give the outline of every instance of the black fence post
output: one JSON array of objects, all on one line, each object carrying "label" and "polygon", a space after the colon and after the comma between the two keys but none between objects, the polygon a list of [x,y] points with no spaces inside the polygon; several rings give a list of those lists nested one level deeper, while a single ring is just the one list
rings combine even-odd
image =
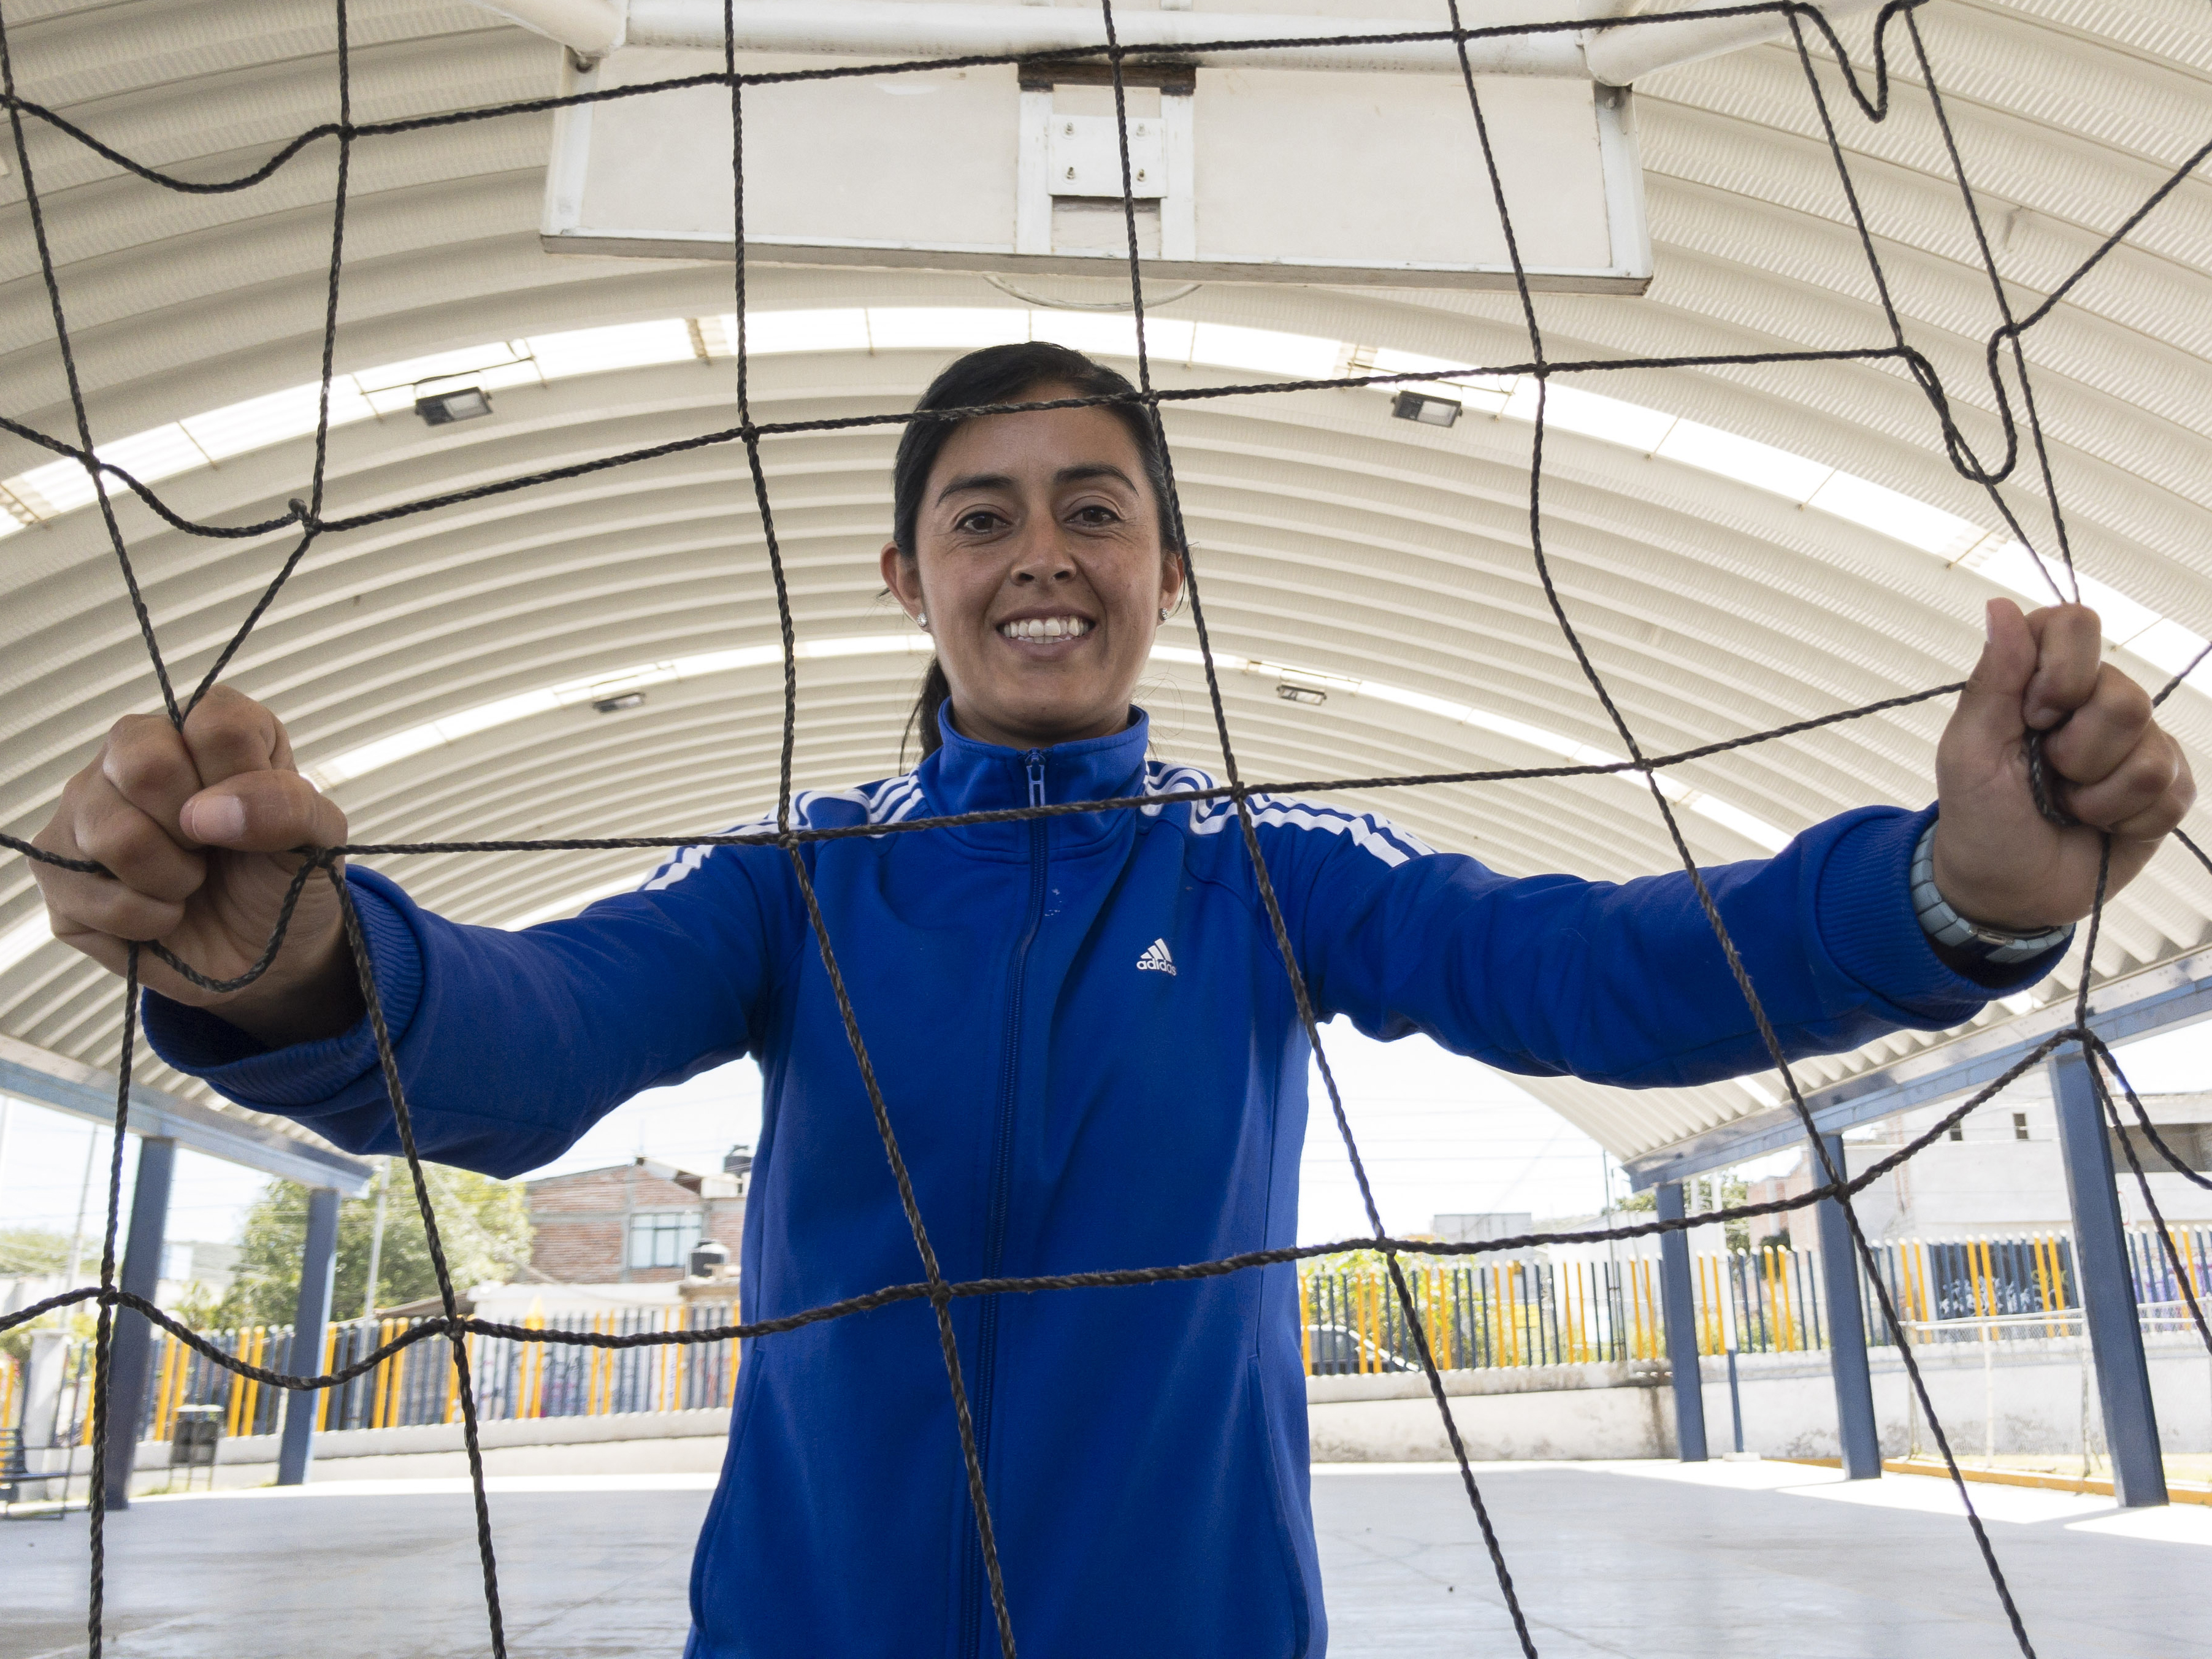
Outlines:
[{"label": "black fence post", "polygon": [[[1829,1345],[1844,1475],[1848,1481],[1878,1478],[1883,1473],[1872,1395],[1857,1257],[1845,1210],[1839,1200],[1826,1198],[1816,1206],[1826,1313],[1826,1331]],[[1830,1161],[1838,1175],[1848,1173],[1841,1136],[1822,1136]]]},{"label": "black fence post", "polygon": [[[307,1224],[288,1367],[295,1374],[319,1374],[331,1299],[341,1195],[332,1188],[311,1188],[307,1198]],[[313,1437],[323,1394],[314,1391],[289,1394],[284,1408],[276,1485],[296,1486],[305,1484],[312,1456]]]},{"label": "black fence post", "polygon": [[[117,1310],[109,1361],[109,1402],[103,1500],[110,1512],[127,1510],[137,1446],[144,1424],[152,1352],[152,1327],[142,1315],[130,1309]],[[159,1285],[177,1142],[172,1138],[148,1136],[142,1139],[125,1253],[119,1275],[119,1289],[152,1301]]]},{"label": "black fence post", "polygon": [[2102,1410],[2116,1496],[2123,1507],[2163,1505],[2168,1499],[2124,1221],[2116,1187],[2112,1146],[2087,1062],[2079,1047],[2068,1047],[2048,1060],[2061,1151],[2074,1222],[2074,1267]]},{"label": "black fence post", "polygon": [[[1662,1234],[1662,1302],[1667,1346],[1670,1362],[1677,1422],[1678,1454],[1681,1462],[1705,1462],[1708,1456],[1687,1231],[1677,1230]],[[1679,1220],[1686,1215],[1683,1183],[1662,1182],[1656,1188],[1656,1212],[1661,1219]]]}]

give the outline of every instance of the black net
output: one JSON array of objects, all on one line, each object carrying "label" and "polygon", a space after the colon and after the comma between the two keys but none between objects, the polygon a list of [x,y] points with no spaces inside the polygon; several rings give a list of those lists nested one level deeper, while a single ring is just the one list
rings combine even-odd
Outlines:
[{"label": "black net", "polygon": [[[225,1369],[275,1389],[308,1392],[345,1385],[413,1343],[441,1338],[450,1345],[475,1504],[492,1652],[507,1649],[466,1343],[470,1334],[614,1349],[757,1339],[909,1300],[933,1308],[1001,1654],[1018,1651],[950,1309],[955,1299],[1204,1279],[1360,1248],[1379,1250],[1524,1655],[1539,1651],[1466,1453],[1401,1255],[1460,1255],[1649,1237],[1834,1201],[1962,1504],[1974,1542],[2022,1654],[2035,1652],[1851,1201],[2057,1051],[2081,1047],[2110,1127],[2123,1131],[2119,1097],[2167,1167],[2210,1188],[2162,1138],[2089,1019],[2091,972],[2106,901],[2101,872],[2072,1018],[1919,1136],[1850,1177],[1832,1157],[1657,779],[1666,769],[1954,694],[1960,684],[1942,684],[1670,754],[1648,754],[1592,659],[1554,583],[1543,537],[1545,400],[1551,379],[1625,369],[1893,362],[1923,393],[1946,455],[2026,547],[2039,545],[1998,489],[2031,453],[2048,509],[2050,558],[2036,556],[2055,599],[2075,598],[2073,557],[2022,340],[2212,153],[2209,141],[2145,198],[2032,312],[2014,314],[1914,12],[1923,0],[1889,0],[1875,21],[1870,71],[1858,69],[1821,10],[1794,1],[1645,13],[1595,27],[1632,29],[1672,21],[1772,15],[1785,26],[1887,324],[1887,340],[1831,350],[1550,360],[1468,45],[1593,27],[1583,20],[1467,28],[1451,0],[1447,27],[1419,32],[1196,44],[1188,53],[1423,43],[1455,46],[1471,124],[1506,246],[1528,343],[1518,362],[1424,371],[1167,389],[1155,386],[1148,355],[1123,69],[1138,52],[1118,41],[1112,0],[1102,0],[1097,44],[1060,52],[956,58],[763,73],[739,72],[731,0],[725,0],[721,72],[386,122],[353,122],[346,0],[336,0],[337,119],[300,133],[250,173],[217,181],[187,179],[142,163],[18,90],[4,17],[0,17],[0,82],[76,425],[72,441],[0,415],[1,428],[85,468],[168,716],[179,725],[230,662],[312,546],[321,538],[702,447],[742,445],[763,531],[782,642],[782,726],[775,827],[726,835],[385,842],[306,848],[266,949],[243,975],[212,980],[156,942],[130,949],[100,1279],[0,1319],[2,1330],[86,1301],[97,1304],[88,1644],[101,1652],[107,1376],[115,1310],[127,1306]],[[842,828],[800,824],[793,815],[798,641],[761,444],[783,434],[1118,402],[1140,406],[1166,453],[1164,404],[1326,388],[1443,381],[1477,376],[1532,376],[1536,390],[1526,525],[1536,574],[1559,631],[1630,759],[1607,763],[1249,784],[1240,775],[1171,464],[1168,497],[1226,781],[1217,787]],[[780,1318],[708,1329],[614,1334],[519,1327],[460,1315],[361,924],[337,865],[343,856],[703,848],[743,844],[781,847],[801,894],[915,1248],[921,1278]],[[1143,1268],[951,1282],[942,1273],[800,849],[809,841],[1209,800],[1232,804],[1257,888],[1367,1214],[1371,1237]],[[1383,1225],[1256,836],[1255,795],[1572,778],[1621,771],[1644,781],[1808,1138],[1819,1181],[1803,1195],[1684,1218],[1454,1244],[1393,1238]],[[727,88],[736,210],[734,423],[675,441],[350,514],[325,514],[331,377],[343,266],[349,167],[354,147],[425,130],[702,87]],[[750,88],[1019,62],[1107,64],[1115,99],[1138,375],[1133,394],[778,423],[752,419],[746,347],[744,118]],[[142,951],[208,990],[233,990],[256,980],[277,954],[301,894],[316,878],[335,889],[445,1310],[337,1372],[292,1375],[246,1363],[117,1285],[116,1243]],[[305,492],[282,517],[241,526],[202,524],[176,511],[137,477],[97,455],[25,129],[37,120],[122,170],[171,191],[214,195],[253,188],[311,146],[330,141],[338,151],[313,470]],[[1899,34],[1936,120],[2002,323],[1986,340],[1986,372],[2003,440],[2000,454],[1985,459],[1958,428],[1942,376],[1908,340],[1835,123],[1838,93],[1870,124],[1893,111],[1890,55]],[[186,535],[240,539],[295,531],[291,550],[198,684],[179,696],[110,494],[118,485]],[[2154,1196],[2133,1135],[2118,1135],[2198,1331],[2212,1349],[2212,1330]],[[0,834],[0,842],[27,858],[91,874],[108,872]],[[2062,822],[2063,810],[2039,786],[2037,805]],[[2180,843],[2212,871],[2212,860],[2185,833]]]}]

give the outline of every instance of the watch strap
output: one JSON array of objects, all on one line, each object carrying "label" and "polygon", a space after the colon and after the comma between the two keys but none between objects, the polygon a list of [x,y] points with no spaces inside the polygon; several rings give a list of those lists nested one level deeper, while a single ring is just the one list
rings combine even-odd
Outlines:
[{"label": "watch strap", "polygon": [[1933,941],[1992,965],[2011,965],[2039,957],[2069,942],[2075,929],[2071,923],[2026,933],[1974,921],[1959,914],[1943,896],[1935,883],[1932,868],[1932,842],[1936,823],[1932,819],[1917,842],[1911,866],[1910,886],[1916,914],[1923,931]]}]

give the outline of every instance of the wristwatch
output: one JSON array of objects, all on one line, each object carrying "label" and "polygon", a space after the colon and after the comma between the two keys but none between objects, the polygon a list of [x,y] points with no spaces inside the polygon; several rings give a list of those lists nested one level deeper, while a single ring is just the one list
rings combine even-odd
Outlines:
[{"label": "wristwatch", "polygon": [[2010,965],[2034,958],[2069,942],[2075,930],[2073,923],[2023,933],[1975,921],[1960,915],[1941,894],[1932,875],[1932,842],[1936,824],[1932,819],[1917,842],[1911,866],[1910,884],[1917,916],[1924,932],[1933,941],[1990,965]]}]

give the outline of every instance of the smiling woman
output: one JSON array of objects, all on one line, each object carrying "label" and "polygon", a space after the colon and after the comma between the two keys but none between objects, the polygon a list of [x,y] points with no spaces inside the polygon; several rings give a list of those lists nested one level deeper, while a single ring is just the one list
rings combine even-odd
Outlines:
[{"label": "smiling woman", "polygon": [[[1151,757],[1149,720],[1130,701],[1188,573],[1171,483],[1151,412],[1123,378],[1062,347],[1023,343],[976,351],[939,376],[901,443],[882,578],[937,647],[918,721],[925,757],[901,776],[791,798],[787,843],[758,836],[682,849],[638,890],[516,932],[456,925],[358,865],[345,871],[421,1152],[490,1175],[516,1174],[559,1155],[623,1099],[747,1054],[762,1066],[763,1114],[744,1243],[743,1319],[771,1322],[911,1277],[917,1243],[946,1279],[967,1281],[1204,1262],[1295,1243],[1312,1014],[1389,1041],[1416,1032],[1504,1070],[1640,1088],[1707,1083],[1773,1065],[1702,906],[1707,895],[1753,973],[1775,1042],[1792,1058],[1958,1023],[2049,972],[2093,901],[2106,830],[2113,888],[2132,878],[2191,801],[2188,772],[2141,689],[2102,659],[2094,613],[1990,604],[1988,644],[1937,753],[1939,811],[1864,807],[1813,825],[1771,858],[1614,884],[1547,874],[1511,880],[1367,813],[1268,794],[1200,801],[1212,778]],[[961,1657],[985,1650],[1003,1585],[1034,1651],[1319,1654],[1326,1629],[1310,1513],[1296,1269],[1287,1261],[1237,1276],[895,1305],[788,1329],[747,1352],[729,1459],[694,1571],[695,1659],[758,1652],[903,1653],[917,1627],[957,1632]],[[41,847],[105,866],[113,880],[41,864],[56,936],[113,968],[150,938],[217,980],[240,974],[271,933],[303,843],[344,843],[344,814],[295,769],[286,729],[270,710],[220,686],[183,723],[126,719],[69,786]],[[162,1058],[246,1106],[299,1120],[349,1151],[392,1152],[399,1137],[333,894],[314,882],[267,973],[228,994],[149,966],[144,1030]],[[2026,779],[2030,731],[2075,820],[2062,827],[2037,809]],[[541,706],[537,694],[484,708],[459,731]],[[879,833],[921,817],[951,819],[927,834]],[[1113,1525],[1056,1525],[1071,1507]]]},{"label": "smiling woman", "polygon": [[[961,422],[919,420],[906,426],[894,466],[894,536],[880,554],[884,583],[938,646],[908,728],[927,756],[938,748],[937,714],[949,698],[962,731],[982,740],[1023,750],[1112,733],[1130,723],[1129,696],[1183,582],[1164,450],[1147,410],[1133,402],[1116,402]],[[1091,398],[1133,398],[1135,389],[1121,375],[1061,345],[1036,342],[987,348],[961,358],[934,380],[916,407],[925,411]]]}]

